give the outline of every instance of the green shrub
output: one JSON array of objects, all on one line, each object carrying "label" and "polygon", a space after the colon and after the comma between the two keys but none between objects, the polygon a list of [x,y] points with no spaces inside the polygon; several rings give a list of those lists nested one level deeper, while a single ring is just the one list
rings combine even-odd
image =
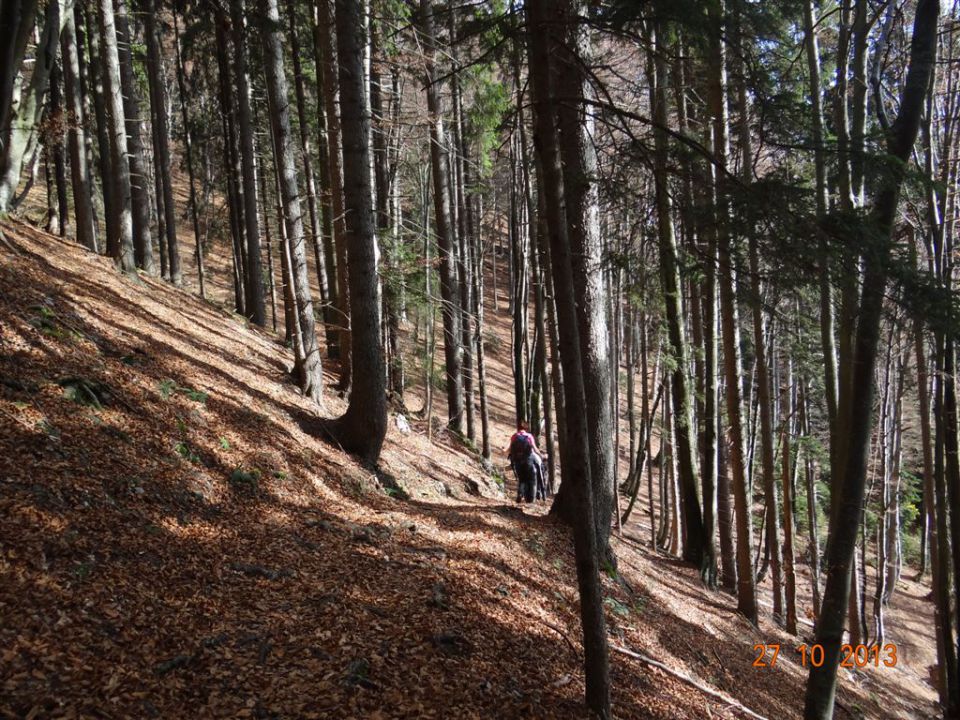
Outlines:
[{"label": "green shrub", "polygon": [[249,470],[245,470],[241,467],[237,467],[231,473],[229,480],[230,485],[236,490],[242,490],[255,491],[258,487],[262,472],[256,468]]}]

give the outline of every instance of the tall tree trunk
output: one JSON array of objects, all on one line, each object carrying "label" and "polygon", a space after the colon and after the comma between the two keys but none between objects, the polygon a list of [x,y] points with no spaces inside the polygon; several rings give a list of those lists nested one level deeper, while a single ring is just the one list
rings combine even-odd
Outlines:
[{"label": "tall tree trunk", "polygon": [[327,425],[328,430],[344,449],[370,462],[377,462],[387,429],[385,364],[380,338],[380,303],[378,289],[377,250],[370,176],[370,116],[365,110],[365,77],[363,65],[363,51],[366,33],[360,3],[355,0],[336,0],[336,34],[342,120],[345,221],[348,258],[353,360],[365,371],[355,377],[348,407],[344,415]]},{"label": "tall tree trunk", "polygon": [[837,511],[832,517],[826,558],[827,576],[822,612],[815,639],[824,649],[824,664],[820,667],[812,667],[807,686],[805,716],[808,720],[822,720],[832,716],[844,622],[857,529],[861,519],[866,476],[866,457],[870,436],[873,395],[873,374],[876,360],[880,322],[887,279],[887,260],[891,251],[893,226],[906,165],[918,133],[924,100],[933,68],[938,26],[939,4],[938,0],[919,0],[916,10],[909,64],[897,117],[887,138],[887,152],[902,163],[895,171],[881,178],[871,214],[871,233],[876,245],[864,258],[864,271],[852,365],[853,379],[848,407],[839,406],[838,413],[849,419],[849,433],[844,447],[842,472],[833,478],[837,497]]},{"label": "tall tree trunk", "polygon": [[[371,17],[370,26],[371,63],[370,68],[370,105],[373,124],[372,133],[372,155],[374,169],[376,227],[383,245],[384,259],[382,298],[384,322],[384,342],[387,353],[387,372],[388,392],[402,408],[404,388],[402,351],[400,345],[400,297],[404,278],[398,266],[400,248],[400,207],[395,178],[395,164],[391,164],[393,150],[390,146],[390,132],[384,101],[384,80],[380,68],[382,52],[379,23]],[[399,71],[395,69],[390,73],[393,85],[391,121],[396,120],[395,115],[399,113]]]},{"label": "tall tree trunk", "polygon": [[68,126],[68,134],[72,189],[74,201],[76,236],[77,241],[93,252],[98,252],[98,247],[89,168],[87,164],[84,98],[81,89],[80,56],[76,25],[77,9],[68,16],[61,38],[61,44],[66,102],[69,115]]},{"label": "tall tree trunk", "polygon": [[[37,142],[37,132],[51,73],[54,68],[58,55],[60,33],[73,10],[74,0],[48,0],[42,33],[37,43],[33,67],[28,88],[22,88],[22,75],[20,71],[27,41],[34,30],[36,3],[26,0],[7,0],[11,4],[4,3],[1,17],[22,12],[18,22],[13,22],[1,32],[11,41],[9,54],[11,65],[0,68],[0,214],[9,210],[19,182],[24,160],[29,158]],[[19,103],[13,102],[19,96]]]},{"label": "tall tree trunk", "polygon": [[515,135],[511,143],[510,161],[511,171],[510,196],[510,215],[508,225],[511,253],[511,342],[515,413],[517,422],[529,422],[526,381],[527,377],[524,350],[527,338],[528,304],[529,293],[528,288],[527,241],[522,218],[525,205],[519,198],[522,183],[516,149],[517,144]]},{"label": "tall tree trunk", "polygon": [[[809,456],[804,459],[807,502],[807,518],[810,536],[809,550],[814,622],[819,618],[821,610],[821,592],[820,551],[818,522],[816,480],[814,460]],[[811,437],[807,393],[805,380],[801,380],[799,390],[800,396],[798,402],[799,407],[801,431],[806,438]]]},{"label": "tall tree trunk", "polygon": [[[112,243],[117,243],[118,235],[111,235],[111,224],[115,214],[114,204],[115,196],[112,187],[110,132],[104,85],[105,66],[102,61],[102,42],[96,15],[96,7],[88,3],[83,6],[83,20],[89,60],[87,64],[89,75],[88,87],[90,92],[96,122],[97,162],[103,207],[103,230],[98,243],[102,252],[111,257],[116,257],[118,253]],[[95,181],[91,179],[91,196],[96,201]],[[80,36],[78,27],[78,41]]]},{"label": "tall tree trunk", "polygon": [[101,40],[102,63],[106,70],[104,77],[104,93],[107,103],[110,131],[110,153],[111,161],[110,176],[114,182],[108,184],[105,179],[104,194],[111,193],[112,216],[107,217],[108,247],[113,250],[113,257],[123,272],[133,275],[137,272],[134,251],[133,220],[130,171],[127,155],[127,139],[121,81],[120,62],[117,44],[117,35],[114,15],[113,0],[99,0],[98,5]]},{"label": "tall tree trunk", "polygon": [[[816,206],[818,219],[823,219],[827,211],[828,199],[825,139],[817,25],[815,21],[813,0],[804,0],[804,27],[812,121],[812,134],[816,179]],[[820,312],[820,329],[824,368],[824,381],[831,450],[835,447],[837,412],[837,374],[834,332],[834,316],[827,241],[825,232],[818,232]],[[841,134],[845,133],[845,111]]]},{"label": "tall tree trunk", "polygon": [[650,100],[655,121],[654,134],[655,151],[654,172],[661,281],[664,295],[667,325],[672,357],[672,403],[676,442],[675,449],[678,465],[683,521],[683,559],[699,566],[701,577],[711,588],[716,586],[716,559],[712,538],[707,538],[703,530],[702,515],[696,488],[697,467],[696,454],[696,434],[693,422],[692,395],[688,381],[689,350],[685,334],[682,304],[682,284],[679,273],[678,252],[673,217],[672,201],[668,184],[668,147],[667,66],[664,57],[664,30],[658,27],[655,40],[656,48],[650,70]]},{"label": "tall tree trunk", "polygon": [[56,61],[50,75],[49,85],[47,150],[53,156],[56,205],[56,211],[51,217],[57,221],[48,228],[49,232],[65,237],[73,232],[69,221],[66,170],[66,154],[64,144],[66,126],[62,87],[62,75],[60,63]]},{"label": "tall tree trunk", "polygon": [[[14,130],[11,117],[16,96],[20,90],[21,68],[29,41],[34,31],[38,7],[38,0],[9,0],[0,7],[0,71],[0,147],[7,148]],[[6,211],[6,206],[0,206],[0,211]],[[9,192],[12,198],[13,188]]]},{"label": "tall tree trunk", "polygon": [[150,84],[155,126],[154,130],[156,167],[154,171],[161,176],[165,237],[158,238],[161,244],[166,243],[170,278],[175,287],[182,285],[182,271],[176,229],[176,208],[174,201],[172,182],[172,166],[168,139],[170,134],[167,112],[168,103],[166,81],[161,64],[161,56],[160,40],[155,24],[156,0],[144,0],[144,30],[146,41],[148,62],[147,67]]},{"label": "tall tree trunk", "polygon": [[729,227],[727,187],[728,129],[726,55],[722,33],[725,22],[725,10],[723,0],[717,0],[709,6],[716,30],[711,39],[711,57],[712,71],[709,83],[710,102],[713,124],[713,149],[717,170],[716,207],[717,223],[718,277],[728,423],[730,428],[730,464],[732,488],[734,493],[737,537],[738,610],[753,624],[758,622],[755,579],[751,559],[752,537],[751,504],[748,494],[742,411],[741,371],[733,257]]},{"label": "tall tree trunk", "polygon": [[718,526],[720,542],[721,572],[721,583],[724,589],[733,592],[739,587],[739,580],[737,566],[737,557],[734,527],[735,523],[733,510],[731,506],[731,485],[729,471],[729,444],[718,418],[718,437],[720,441],[718,445],[717,465],[718,481],[717,485],[718,505]]},{"label": "tall tree trunk", "polygon": [[246,316],[247,312],[246,304],[247,292],[245,287],[247,275],[244,207],[241,181],[242,171],[239,142],[237,135],[236,106],[232,89],[234,85],[232,79],[233,74],[228,59],[230,52],[227,36],[228,23],[225,11],[217,7],[215,25],[217,47],[218,75],[218,85],[224,129],[224,137],[225,163],[228,170],[226,179],[231,235],[233,243],[235,306],[237,312]]},{"label": "tall tree trunk", "polygon": [[[754,296],[752,311],[754,342],[757,368],[756,380],[760,419],[761,465],[765,498],[766,551],[769,555],[772,579],[773,613],[778,622],[783,622],[784,599],[783,590],[782,557],[780,538],[779,503],[775,473],[775,454],[773,434],[773,411],[766,343],[764,339],[763,300],[760,286],[759,255],[757,238],[751,233],[749,240],[750,285]],[[789,499],[784,497],[784,503],[789,505]]]},{"label": "tall tree trunk", "polygon": [[229,5],[233,46],[234,77],[237,101],[237,112],[243,200],[243,221],[246,244],[246,271],[244,281],[246,314],[251,321],[260,326],[266,326],[266,315],[262,275],[258,199],[250,86],[244,22],[245,15],[244,0],[230,0]]},{"label": "tall tree trunk", "polygon": [[427,92],[427,109],[430,114],[430,158],[433,175],[433,198],[440,266],[440,292],[443,302],[443,339],[446,374],[448,427],[458,433],[463,433],[463,373],[460,346],[461,333],[460,291],[456,262],[456,234],[451,215],[449,169],[446,134],[443,125],[443,105],[441,101],[436,68],[436,36],[434,32],[434,13],[431,0],[420,0],[420,20],[426,52],[425,65]]},{"label": "tall tree trunk", "polygon": [[472,256],[474,267],[473,277],[475,285],[472,297],[474,305],[473,310],[475,317],[473,342],[475,347],[475,355],[477,362],[477,379],[480,402],[481,437],[481,453],[486,462],[490,461],[492,454],[490,439],[489,413],[486,378],[485,353],[483,338],[485,305],[484,290],[484,255],[482,225],[482,209],[479,205],[481,198],[477,197],[478,208],[475,231],[473,235],[474,249]]},{"label": "tall tree trunk", "polygon": [[320,354],[316,336],[313,306],[308,276],[307,259],[296,169],[294,141],[291,131],[287,81],[284,72],[282,46],[278,27],[280,22],[277,0],[262,0],[262,10],[267,16],[267,25],[263,31],[263,47],[270,112],[283,214],[282,220],[285,226],[291,274],[291,281],[300,336],[295,345],[299,352],[296,365],[297,378],[303,394],[318,404],[322,401],[322,371]]},{"label": "tall tree trunk", "polygon": [[301,49],[297,25],[298,4],[293,0],[287,0],[287,10],[295,91],[296,106],[301,156],[310,222],[309,227],[309,243],[313,248],[321,306],[326,307],[328,299],[327,277],[324,257],[322,251],[322,235],[313,167],[306,108],[306,96],[301,57]]},{"label": "tall tree trunk", "polygon": [[[274,244],[272,240],[268,209],[269,202],[265,177],[265,173],[260,173],[258,178],[262,203],[262,225],[264,232],[264,243],[267,259],[267,280],[272,332],[277,333],[277,306],[274,259]],[[289,294],[290,289],[289,276],[289,264],[285,259],[287,254],[285,245],[281,240],[280,255],[281,278],[284,307],[285,341],[290,343],[293,323],[292,314],[295,302]],[[278,223],[278,232],[282,230],[281,209],[277,206]],[[274,173],[277,203],[279,207],[279,190],[276,185],[277,174]],[[265,164],[261,157],[261,165]]]},{"label": "tall tree trunk", "polygon": [[[779,504],[777,488],[774,440],[773,397],[770,380],[771,366],[776,363],[772,348],[768,358],[763,313],[764,304],[760,278],[759,242],[754,228],[748,227],[746,231],[748,244],[750,287],[752,294],[752,313],[754,348],[756,367],[756,390],[760,421],[761,461],[765,499],[766,551],[770,559],[774,616],[779,623],[784,621],[783,562],[780,538]],[[741,181],[748,186],[753,180],[752,140],[749,122],[749,104],[745,65],[742,59],[745,51],[742,29],[741,0],[735,0],[737,4],[734,16],[735,32],[738,48],[736,64],[737,103],[740,115],[739,130],[741,160]],[[789,496],[784,496],[785,506],[789,506]],[[771,302],[775,313],[776,303],[774,298]]]},{"label": "tall tree trunk", "polygon": [[420,21],[425,47],[425,73],[427,104],[430,117],[430,138],[435,220],[438,243],[442,308],[448,413],[448,427],[456,433],[463,433],[463,400],[462,353],[460,345],[462,335],[459,281],[456,266],[457,242],[455,228],[452,223],[447,140],[443,123],[444,112],[436,70],[436,36],[434,30],[434,13],[431,0],[420,0]]},{"label": "tall tree trunk", "polygon": [[[580,327],[577,315],[578,289],[575,283],[571,243],[567,234],[569,225],[582,224],[586,218],[570,214],[584,211],[583,206],[564,202],[566,177],[561,167],[561,155],[556,123],[558,90],[552,82],[561,70],[554,68],[554,63],[567,39],[562,29],[574,30],[574,6],[567,0],[532,0],[526,5],[531,74],[536,120],[536,141],[540,162],[540,187],[544,190],[559,329],[560,356],[564,369],[564,387],[567,412],[567,432],[561,447],[565,483],[575,494],[577,512],[573,518],[574,542],[582,624],[584,635],[585,696],[588,707],[602,718],[610,718],[610,682],[606,633],[599,573],[596,516],[594,505],[589,423],[586,412],[587,395],[583,374],[585,362],[581,355]],[[583,166],[568,170],[584,172]]]},{"label": "tall tree trunk", "polygon": [[781,440],[782,464],[783,519],[784,527],[783,570],[785,585],[785,620],[787,633],[797,635],[796,578],[794,564],[794,501],[791,464],[794,460],[791,456],[791,446],[790,442],[791,430],[790,425],[794,410],[792,403],[793,390],[792,363],[788,358],[787,382],[785,382],[781,401],[782,415]]},{"label": "tall tree trunk", "polygon": [[[471,311],[472,303],[471,293],[473,288],[471,255],[472,247],[468,187],[468,169],[469,161],[464,123],[460,79],[460,63],[458,53],[456,12],[448,11],[448,20],[450,39],[450,49],[453,65],[451,81],[451,99],[453,114],[453,174],[457,214],[457,234],[459,243],[458,262],[461,320],[462,383],[464,396],[464,409],[466,436],[473,443],[476,437],[474,403],[472,335],[471,325],[474,319]],[[525,124],[521,108],[518,119],[522,139],[525,135]]]},{"label": "tall tree trunk", "polygon": [[[284,219],[284,208],[280,185],[280,171],[276,141],[271,119],[269,129],[270,153],[269,157],[272,162],[268,163],[266,150],[258,156],[258,171],[262,166],[263,172],[257,172],[261,199],[261,217],[268,257],[268,264],[272,268],[272,246],[269,211],[271,200],[266,180],[268,174],[272,177],[273,202],[274,214],[276,218],[276,231],[281,278],[281,291],[283,303],[284,329],[284,342],[294,349],[295,363],[291,373],[300,384],[303,353],[299,319],[297,315],[292,276],[292,267],[287,229]],[[270,272],[267,279],[274,328],[276,325],[276,305],[275,274]],[[260,126],[259,113],[255,113],[254,124]],[[273,117],[268,99],[267,115]]]},{"label": "tall tree trunk", "polygon": [[[321,173],[326,165],[329,184],[330,212],[332,223],[332,236],[336,259],[336,321],[338,326],[337,353],[340,363],[338,388],[345,393],[351,386],[352,374],[351,310],[350,306],[351,290],[348,286],[348,250],[345,236],[344,161],[341,144],[342,126],[339,104],[338,65],[333,43],[334,12],[330,0],[317,0],[317,38],[321,61],[318,76],[322,77],[322,87],[327,150],[326,163],[321,162]],[[321,188],[325,178],[321,174]]]},{"label": "tall tree trunk", "polygon": [[147,275],[158,275],[158,270],[154,259],[150,227],[150,208],[149,183],[141,132],[141,128],[144,123],[134,70],[132,48],[134,37],[131,33],[126,0],[117,0],[115,17],[120,65],[120,73],[127,138],[128,159],[130,172],[134,251],[136,263]]},{"label": "tall tree trunk", "polygon": [[[597,547],[605,564],[615,568],[616,558],[609,543],[611,521],[615,508],[613,438],[613,415],[610,403],[610,357],[599,227],[593,116],[583,110],[589,92],[583,68],[591,52],[589,38],[574,22],[576,11],[574,5],[568,3],[556,11],[567,16],[569,36],[563,45],[556,78],[558,95],[566,99],[556,107],[563,176],[563,187],[574,279],[578,300],[576,305],[582,376],[591,401],[586,407],[594,508],[596,515]],[[572,523],[577,507],[575,494],[566,491],[562,482],[550,512]]]},{"label": "tall tree trunk", "polygon": [[201,298],[205,298],[205,279],[203,249],[201,239],[193,157],[193,143],[187,105],[185,82],[185,74],[181,54],[181,42],[176,9],[173,13],[176,66],[176,73],[178,84],[180,109],[183,127],[185,160],[188,175],[190,208],[195,240],[195,257],[198,276],[199,291]]},{"label": "tall tree trunk", "polygon": [[941,703],[950,712],[958,707],[957,664],[956,649],[952,641],[952,619],[950,613],[949,585],[945,577],[946,561],[941,555],[941,549],[946,544],[941,534],[945,531],[944,512],[939,512],[935,483],[933,440],[930,424],[930,386],[922,320],[918,316],[914,321],[914,350],[917,373],[917,385],[923,466],[924,508],[930,530],[930,562],[934,602],[937,655],[937,686]]}]

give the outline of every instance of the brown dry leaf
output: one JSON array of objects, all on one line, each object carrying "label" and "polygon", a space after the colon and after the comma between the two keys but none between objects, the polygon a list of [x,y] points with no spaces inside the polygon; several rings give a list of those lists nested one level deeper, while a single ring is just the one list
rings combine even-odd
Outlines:
[{"label": "brown dry leaf", "polygon": [[[576,583],[570,537],[540,506],[514,508],[508,498],[472,497],[465,481],[484,477],[472,452],[442,433],[429,443],[423,422],[407,417],[413,431],[402,435],[392,422],[380,466],[410,494],[408,502],[388,497],[371,482],[369,471],[305,431],[301,420],[317,414],[289,381],[290,353],[278,339],[217,306],[229,299],[229,255],[213,247],[207,270],[212,303],[148,277],[135,284],[116,273],[110,262],[20,223],[3,221],[3,232],[22,254],[0,253],[0,376],[31,390],[0,384],[0,714],[9,717],[585,718]],[[770,717],[798,716],[805,676],[787,651],[779,668],[762,674],[750,669],[753,642],[795,643],[765,621],[759,633],[746,633],[725,597],[702,589],[694,571],[650,552],[640,517],[616,544],[622,573],[636,595],[609,581],[606,593],[619,604],[607,613],[616,640],[697,677]],[[869,672],[869,683],[844,683],[841,700],[873,717],[932,713],[933,694],[925,680],[933,624],[925,587],[906,581],[888,614],[888,631],[909,649],[910,659],[891,672]],[[675,679],[614,655],[614,707],[617,718],[731,718],[737,715]],[[510,359],[507,350],[491,349],[487,359],[495,439],[509,438]],[[97,410],[65,398],[57,378],[82,377],[109,389],[118,401]],[[489,332],[508,337],[509,317],[488,307]],[[328,393],[326,415],[342,412],[343,401]],[[44,306],[52,330],[30,323]],[[420,388],[412,387],[408,404],[418,406]]]}]

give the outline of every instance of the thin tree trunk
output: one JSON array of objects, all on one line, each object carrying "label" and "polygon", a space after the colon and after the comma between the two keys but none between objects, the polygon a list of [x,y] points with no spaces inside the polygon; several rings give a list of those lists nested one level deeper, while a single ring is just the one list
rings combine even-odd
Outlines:
[{"label": "thin tree trunk", "polygon": [[[816,476],[813,457],[806,457],[805,462],[805,472],[807,503],[807,517],[810,535],[808,552],[810,559],[813,610],[815,623],[819,617],[821,610],[821,593],[820,550],[817,507],[818,503],[816,487]],[[801,379],[800,386],[799,408],[801,431],[805,437],[809,438],[811,433],[806,385],[805,381]]]},{"label": "thin tree trunk", "polygon": [[[832,517],[827,552],[827,579],[822,612],[815,639],[824,649],[824,664],[819,667],[812,667],[807,688],[805,714],[806,720],[825,720],[832,716],[843,631],[845,609],[849,593],[853,554],[862,511],[873,396],[873,373],[876,360],[880,324],[888,272],[886,263],[891,251],[893,229],[905,167],[900,167],[881,179],[871,216],[872,234],[877,246],[864,257],[864,272],[852,366],[854,370],[848,407],[839,406],[837,413],[850,421],[840,474],[833,478],[837,510]],[[906,165],[918,133],[924,100],[933,68],[938,26],[939,4],[936,0],[919,0],[916,10],[909,64],[897,117],[888,136],[888,153]]]},{"label": "thin tree trunk", "polygon": [[945,545],[941,533],[945,531],[942,512],[938,512],[938,501],[936,488],[933,443],[930,422],[930,387],[922,321],[918,316],[914,321],[914,344],[923,466],[924,508],[930,530],[930,562],[935,612],[934,616],[938,662],[936,670],[938,691],[941,703],[948,709],[957,707],[957,662],[956,649],[952,641],[949,588],[947,579],[943,576],[947,561],[941,557],[941,548]]},{"label": "thin tree trunk", "polygon": [[[172,166],[168,139],[170,134],[167,113],[168,102],[165,76],[162,70],[160,41],[154,19],[156,8],[155,0],[144,0],[144,31],[146,38],[148,61],[147,66],[151,89],[151,101],[154,111],[156,172],[160,175],[162,183],[165,237],[161,236],[158,242],[167,244],[167,252],[170,280],[176,286],[182,285],[183,278],[176,229],[176,211],[174,200],[172,182]],[[161,198],[157,197],[160,205]]]},{"label": "thin tree trunk", "polygon": [[98,245],[92,196],[90,172],[87,163],[84,99],[81,84],[81,65],[76,20],[79,13],[78,8],[67,18],[61,38],[61,52],[63,63],[66,102],[69,114],[68,131],[71,176],[77,241],[93,252],[98,252]]},{"label": "thin tree trunk", "polygon": [[[48,0],[42,33],[37,42],[33,67],[28,88],[20,88],[22,81],[21,65],[27,40],[33,32],[36,4],[28,0],[21,5],[23,14],[19,23],[12,24],[10,32],[6,32],[6,26],[0,33],[11,36],[10,55],[11,64],[7,67],[0,67],[0,81],[2,88],[0,95],[0,187],[0,214],[10,209],[20,177],[24,160],[29,158],[38,140],[37,136],[50,76],[54,69],[58,55],[60,33],[73,10],[74,0]],[[16,4],[10,7],[12,12],[16,12]],[[20,98],[18,103],[13,102],[15,96]],[[5,9],[0,17],[7,15]]]},{"label": "thin tree trunk", "polygon": [[720,542],[721,572],[721,583],[723,588],[731,592],[735,591],[738,587],[738,579],[737,560],[734,527],[735,523],[733,510],[731,506],[731,489],[729,471],[729,442],[718,417],[718,438],[717,467],[718,481],[717,485],[718,505],[718,526]]},{"label": "thin tree trunk", "polygon": [[703,581],[711,587],[716,586],[716,560],[713,541],[704,534],[701,509],[696,489],[698,470],[696,458],[696,436],[692,412],[692,398],[688,378],[689,350],[685,336],[677,246],[673,217],[672,202],[668,185],[668,149],[667,73],[661,29],[657,28],[656,49],[650,68],[650,100],[656,125],[654,129],[655,157],[654,171],[661,283],[663,288],[667,325],[673,363],[671,385],[672,395],[672,414],[675,424],[676,451],[683,513],[683,559],[698,566]]},{"label": "thin tree trunk", "polygon": [[348,250],[346,240],[344,187],[345,183],[343,150],[341,146],[342,126],[339,104],[338,64],[333,44],[334,13],[331,4],[332,0],[317,0],[317,35],[322,67],[317,71],[322,80],[324,115],[326,121],[327,163],[321,163],[321,169],[326,165],[328,169],[330,208],[333,222],[332,235],[336,261],[336,319],[339,331],[337,343],[340,371],[337,388],[343,392],[349,391],[352,380],[352,369],[351,312],[350,301],[352,293],[349,287]]},{"label": "thin tree trunk", "polygon": [[51,216],[52,221],[48,231],[66,238],[72,232],[69,220],[66,169],[66,154],[64,145],[65,112],[63,101],[61,64],[57,62],[51,70],[49,84],[47,150],[53,158],[56,205],[55,211]]},{"label": "thin tree trunk", "polygon": [[[749,241],[750,284],[754,295],[752,311],[754,342],[757,368],[756,373],[757,397],[760,418],[761,466],[765,499],[766,551],[769,555],[772,579],[773,613],[778,623],[784,620],[783,610],[784,599],[783,590],[782,557],[780,541],[779,503],[775,473],[775,455],[773,435],[773,413],[769,371],[767,359],[760,282],[758,242],[752,232]],[[788,498],[784,498],[785,505],[789,504]]]},{"label": "thin tree trunk", "polygon": [[742,411],[741,372],[739,342],[739,325],[737,314],[733,260],[728,224],[728,204],[725,175],[728,155],[728,117],[726,103],[726,55],[721,34],[724,23],[723,1],[711,5],[717,33],[712,38],[712,71],[709,85],[713,127],[713,147],[717,171],[716,207],[720,310],[726,391],[727,416],[730,429],[730,465],[736,515],[738,595],[738,609],[753,625],[758,622],[755,580],[751,559],[752,537],[751,504],[748,496]]},{"label": "thin tree trunk", "polygon": [[[112,191],[111,155],[110,134],[104,86],[104,76],[105,66],[102,61],[102,42],[98,23],[94,14],[97,10],[88,3],[82,6],[84,33],[87,42],[88,60],[86,66],[89,72],[88,86],[92,100],[95,121],[97,150],[97,168],[100,180],[103,211],[103,220],[98,241],[100,251],[111,257],[116,257],[118,253],[112,243],[118,241],[118,236],[111,236],[110,226],[115,214],[114,203],[115,195]],[[91,199],[96,202],[95,180],[91,178]],[[79,24],[77,38],[80,39]]]},{"label": "thin tree trunk", "polygon": [[794,513],[795,499],[793,491],[791,464],[790,424],[794,411],[792,404],[792,388],[793,382],[792,361],[787,359],[788,368],[787,379],[784,385],[781,403],[782,411],[781,446],[782,458],[782,486],[784,534],[783,559],[783,572],[785,583],[785,619],[787,632],[793,635],[797,635],[796,579],[794,565],[795,558],[794,547]]},{"label": "thin tree trunk", "polygon": [[120,76],[123,99],[131,189],[134,253],[137,265],[148,275],[158,275],[158,270],[154,259],[150,224],[150,200],[147,170],[140,126],[144,124],[134,70],[132,48],[134,37],[131,33],[126,0],[116,0],[115,18],[120,66]]},{"label": "thin tree trunk", "polygon": [[460,294],[456,263],[457,238],[451,215],[451,208],[447,142],[443,124],[444,109],[441,101],[436,68],[436,38],[434,30],[434,11],[430,0],[420,0],[420,21],[425,47],[425,73],[427,104],[430,117],[430,144],[435,220],[438,244],[442,308],[448,413],[448,428],[457,433],[463,433],[463,402]]},{"label": "thin tree trunk", "polygon": [[234,77],[237,101],[237,112],[243,198],[243,220],[246,243],[246,272],[244,280],[245,298],[245,307],[248,319],[260,326],[266,326],[266,317],[262,276],[257,184],[255,161],[254,130],[252,119],[250,84],[244,22],[245,15],[244,0],[229,0],[233,46]]},{"label": "thin tree trunk", "polygon": [[[818,219],[822,220],[826,214],[828,202],[826,156],[820,62],[817,31],[817,26],[815,21],[813,0],[804,0],[804,27],[812,121],[812,138],[814,145],[814,158],[816,178],[816,206]],[[834,334],[834,316],[828,250],[825,232],[818,233],[820,310],[820,330],[823,355],[825,392],[831,452],[835,445],[837,412],[837,373]],[[845,109],[841,120],[844,124],[841,134],[845,133]]]},{"label": "thin tree trunk", "polygon": [[109,117],[111,166],[109,176],[114,182],[104,184],[104,194],[111,193],[112,215],[107,217],[108,246],[113,252],[112,256],[122,271],[130,275],[136,275],[136,262],[134,252],[133,221],[130,170],[127,158],[127,139],[121,83],[120,63],[117,45],[117,35],[112,0],[99,0],[98,5],[101,40],[102,63],[106,70],[104,77],[104,92]]},{"label": "thin tree trunk", "polygon": [[[474,270],[473,274],[475,285],[473,296],[475,321],[474,334],[475,355],[477,363],[477,378],[480,401],[480,408],[482,457],[488,464],[492,456],[486,374],[485,351],[483,339],[485,305],[484,290],[483,235],[481,231],[482,211],[476,214],[477,231],[474,235],[474,250],[473,254]],[[552,490],[556,487],[553,483],[554,463],[550,465]]]},{"label": "thin tree trunk", "polygon": [[527,377],[524,362],[524,348],[527,337],[528,303],[528,291],[527,244],[521,218],[524,205],[517,199],[520,192],[519,163],[516,151],[516,136],[511,145],[510,160],[511,172],[509,233],[511,252],[511,342],[515,413],[517,422],[529,422],[526,381]]},{"label": "thin tree trunk", "polygon": [[[259,173],[260,194],[263,199],[262,208],[262,225],[264,232],[264,243],[267,259],[267,286],[271,318],[271,325],[273,332],[277,333],[277,306],[273,243],[268,212],[269,203],[265,177],[265,173]],[[288,269],[288,264],[285,260],[286,254],[285,248],[281,243],[280,252],[281,281],[284,299],[285,342],[289,342],[291,338],[292,326],[292,310],[294,302],[288,295],[289,288]]]},{"label": "thin tree trunk", "polygon": [[221,112],[223,117],[225,161],[227,169],[227,193],[231,231],[233,242],[235,306],[237,313],[247,316],[246,302],[247,294],[245,285],[247,276],[244,207],[241,184],[242,168],[239,143],[237,136],[236,107],[234,102],[232,72],[228,59],[230,52],[227,38],[228,24],[225,11],[219,8],[216,12],[215,31],[216,33],[219,89]]},{"label": "thin tree trunk", "polygon": [[306,110],[306,97],[302,66],[300,42],[297,27],[297,14],[298,4],[293,0],[287,0],[287,9],[293,73],[294,77],[296,106],[300,145],[300,153],[303,169],[309,215],[309,244],[313,247],[321,306],[325,307],[328,301],[327,277],[324,258],[322,252],[322,238],[313,167]]},{"label": "thin tree trunk", "polygon": [[[329,28],[326,22],[326,4],[314,3],[313,48],[316,78],[318,154],[319,208],[321,224],[321,239],[327,288],[327,301],[323,308],[327,357],[337,360],[340,356],[339,336],[341,323],[338,319],[340,305],[338,279],[339,275],[334,235],[335,231],[332,183],[331,175],[332,169],[326,107],[328,74],[335,73],[324,61],[324,47],[329,48]],[[339,153],[335,157],[339,184],[340,178],[341,159]],[[327,33],[326,46],[323,33]]]},{"label": "thin tree trunk", "polygon": [[193,160],[193,147],[192,136],[187,108],[187,95],[185,85],[185,73],[181,53],[181,42],[176,9],[173,13],[177,82],[178,80],[179,100],[184,136],[184,147],[189,186],[189,200],[195,240],[195,257],[198,276],[199,291],[201,298],[205,298],[205,279],[203,249],[199,224],[197,196],[195,185],[195,176]]},{"label": "thin tree trunk", "polygon": [[[464,125],[457,38],[457,13],[450,11],[448,15],[451,54],[453,65],[451,80],[451,101],[453,113],[453,187],[456,200],[453,205],[457,212],[457,234],[459,242],[458,262],[461,320],[462,383],[464,396],[464,408],[466,435],[471,442],[475,442],[475,427],[472,337],[471,325],[474,319],[471,311],[472,303],[472,264],[470,258],[472,247],[470,213],[469,209],[470,199],[468,194],[469,160]],[[522,138],[526,130],[521,107],[518,119]],[[539,428],[534,428],[534,434],[538,433]]]},{"label": "thin tree trunk", "polygon": [[283,214],[282,219],[286,230],[287,250],[290,260],[291,280],[300,337],[294,346],[298,349],[297,366],[298,381],[303,394],[319,405],[322,400],[322,386],[323,380],[320,354],[316,336],[313,305],[309,283],[306,247],[297,180],[294,143],[290,122],[287,81],[284,72],[282,47],[278,26],[280,21],[277,0],[263,0],[262,9],[267,18],[267,25],[263,32],[263,45],[270,113]]}]

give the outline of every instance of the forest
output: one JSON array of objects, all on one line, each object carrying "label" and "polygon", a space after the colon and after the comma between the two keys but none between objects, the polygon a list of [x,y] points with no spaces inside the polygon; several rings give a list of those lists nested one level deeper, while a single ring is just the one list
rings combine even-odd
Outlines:
[{"label": "forest", "polygon": [[[0,715],[13,718],[227,717],[858,718],[960,718],[960,428],[957,381],[960,304],[953,282],[960,182],[960,2],[901,0],[0,0]],[[534,498],[531,453],[544,486]],[[532,450],[514,441],[528,427]]]}]

